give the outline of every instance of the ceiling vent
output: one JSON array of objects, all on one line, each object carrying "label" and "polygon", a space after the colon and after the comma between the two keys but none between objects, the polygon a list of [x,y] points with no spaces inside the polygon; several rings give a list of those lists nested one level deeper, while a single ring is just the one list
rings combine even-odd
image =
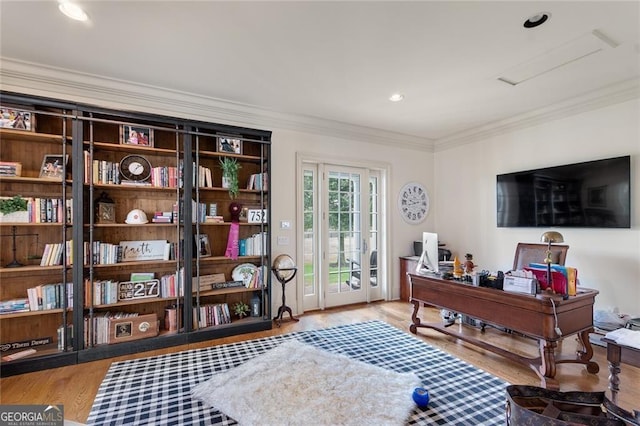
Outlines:
[{"label": "ceiling vent", "polygon": [[502,73],[497,79],[503,82],[514,86],[556,69],[603,50],[617,47],[619,45],[601,32],[597,30],[592,31],[531,60],[510,69]]}]

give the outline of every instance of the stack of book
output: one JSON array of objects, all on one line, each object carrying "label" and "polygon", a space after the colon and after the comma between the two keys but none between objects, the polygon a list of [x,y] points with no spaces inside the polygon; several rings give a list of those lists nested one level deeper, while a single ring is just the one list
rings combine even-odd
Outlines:
[{"label": "stack of book", "polygon": [[172,223],[173,221],[173,212],[171,211],[166,212],[158,211],[154,213],[154,217],[152,218],[152,222],[155,223]]},{"label": "stack of book", "polygon": [[25,312],[30,310],[29,300],[25,298],[21,298],[17,299],[6,300],[0,301],[0,314],[3,314],[19,312]]},{"label": "stack of book", "polygon": [[0,177],[14,177],[21,176],[22,164],[18,162],[0,162]]}]

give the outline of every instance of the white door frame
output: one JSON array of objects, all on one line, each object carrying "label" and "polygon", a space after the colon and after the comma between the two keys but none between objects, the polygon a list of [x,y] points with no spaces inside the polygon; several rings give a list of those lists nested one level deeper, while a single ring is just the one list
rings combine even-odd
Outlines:
[{"label": "white door frame", "polygon": [[[347,159],[339,157],[309,153],[297,152],[296,157],[296,255],[298,266],[303,268],[303,246],[302,242],[304,231],[303,204],[302,190],[304,165],[308,163],[317,165],[322,164],[331,164],[350,167],[363,168],[376,171],[379,179],[380,217],[378,268],[378,275],[382,284],[379,288],[379,297],[375,300],[391,300],[392,294],[388,264],[390,260],[390,240],[387,236],[390,228],[389,201],[390,164],[376,161],[370,161]],[[296,285],[296,294],[297,314],[301,314],[305,311],[304,302],[304,285],[303,274],[297,274],[295,281]],[[326,305],[323,296],[319,294],[317,306],[307,309],[324,309]],[[323,190],[319,188],[317,193],[321,194]],[[321,246],[318,240],[316,250]],[[320,203],[322,199],[317,199],[315,203]],[[369,295],[367,302],[372,301]],[[362,184],[368,185],[368,181]],[[319,279],[324,278],[319,275]]]}]

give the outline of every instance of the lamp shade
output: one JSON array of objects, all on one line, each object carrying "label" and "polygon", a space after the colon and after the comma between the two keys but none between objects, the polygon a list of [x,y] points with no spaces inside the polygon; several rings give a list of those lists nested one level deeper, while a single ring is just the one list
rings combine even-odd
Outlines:
[{"label": "lamp shade", "polygon": [[561,233],[554,231],[547,231],[542,234],[541,238],[541,242],[548,243],[560,243],[564,242],[564,239]]}]

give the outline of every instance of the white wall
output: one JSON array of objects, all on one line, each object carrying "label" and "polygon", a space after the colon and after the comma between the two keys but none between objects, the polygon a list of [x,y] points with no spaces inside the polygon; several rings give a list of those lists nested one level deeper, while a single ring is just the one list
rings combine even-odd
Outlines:
[{"label": "white wall", "polygon": [[577,268],[581,286],[598,290],[595,309],[619,309],[620,312],[640,316],[640,183],[638,178],[640,171],[640,101],[637,99],[500,135],[487,138],[481,141],[436,153],[435,159],[436,175],[436,228],[440,238],[457,254],[473,253],[476,264],[481,268],[492,270],[507,270],[511,268],[517,242],[538,242],[545,228],[496,228],[496,174],[631,154],[632,168],[631,173],[632,229],[590,229],[558,228],[569,247],[566,263]]}]

